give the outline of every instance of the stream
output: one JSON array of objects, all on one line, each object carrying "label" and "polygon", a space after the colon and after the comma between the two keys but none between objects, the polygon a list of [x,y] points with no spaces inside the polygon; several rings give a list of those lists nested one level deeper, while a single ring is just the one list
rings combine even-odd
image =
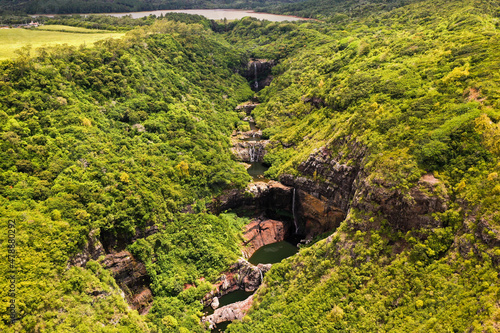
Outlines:
[{"label": "stream", "polygon": [[[248,260],[243,260],[260,273],[260,278],[253,277],[257,287],[262,282],[263,276],[263,266],[258,264],[275,264],[297,253],[298,249],[297,244],[300,236],[296,234],[298,230],[295,218],[295,191],[293,191],[293,197],[290,198],[292,202],[289,221],[290,225],[284,241],[274,238],[274,244],[266,241],[265,245],[258,247]],[[258,145],[263,143],[262,136],[262,132],[256,125],[251,115],[252,108],[245,110],[247,115],[243,120],[249,123],[250,131],[244,132],[235,132],[232,136],[232,142],[235,147],[239,147],[238,151],[232,153],[240,154],[240,160],[243,160],[249,174],[253,179],[254,183],[263,182],[268,183],[272,180],[266,178],[264,174],[270,168],[262,162],[262,155],[257,159],[256,149]],[[219,304],[215,310],[209,305],[202,309],[206,317],[215,318],[220,318],[216,320],[231,319],[235,317],[222,316],[220,311],[228,311],[224,307],[229,305],[229,308],[238,308],[243,304],[247,304],[242,301],[252,302],[248,299],[255,291],[250,292],[240,289],[216,298]],[[218,323],[214,320],[211,332],[224,332],[231,321],[227,320]],[[257,213],[262,214],[258,221],[267,220],[263,212],[254,211],[253,213]],[[268,230],[265,228],[272,228],[277,224],[268,224],[261,230]],[[285,223],[278,216],[278,220],[274,223]],[[240,284],[238,288],[244,288]],[[211,299],[215,302],[215,296]],[[240,304],[234,304],[238,302],[243,302]],[[290,221],[293,215],[293,222]],[[259,230],[261,229],[259,221]],[[249,290],[255,290],[254,287]],[[266,272],[270,267],[269,265]]]}]

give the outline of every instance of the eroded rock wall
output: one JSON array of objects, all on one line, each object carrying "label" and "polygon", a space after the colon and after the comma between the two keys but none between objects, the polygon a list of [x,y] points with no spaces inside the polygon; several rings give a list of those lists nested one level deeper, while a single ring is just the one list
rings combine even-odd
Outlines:
[{"label": "eroded rock wall", "polygon": [[263,277],[271,268],[271,264],[262,264],[254,265],[243,259],[239,259],[230,269],[226,274],[222,274],[219,280],[215,285],[215,289],[213,290],[204,297],[202,301],[204,305],[208,306],[212,304],[214,297],[218,298],[236,290],[243,290],[248,292],[252,292],[258,289],[262,282]]},{"label": "eroded rock wall", "polygon": [[244,240],[245,238],[243,252],[245,258],[250,258],[254,252],[263,246],[285,240],[289,233],[290,224],[282,221],[268,219],[263,221],[259,219],[255,219],[245,227]]}]

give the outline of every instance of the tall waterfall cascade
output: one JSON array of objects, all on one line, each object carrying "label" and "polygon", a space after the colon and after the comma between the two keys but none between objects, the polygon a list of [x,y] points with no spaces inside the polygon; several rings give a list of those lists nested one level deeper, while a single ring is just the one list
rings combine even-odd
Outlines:
[{"label": "tall waterfall cascade", "polygon": [[295,228],[295,232],[297,235],[298,231],[298,227],[296,218],[295,209],[295,201],[296,193],[295,195],[296,190],[294,187],[293,191],[292,202],[292,209],[293,217]]}]

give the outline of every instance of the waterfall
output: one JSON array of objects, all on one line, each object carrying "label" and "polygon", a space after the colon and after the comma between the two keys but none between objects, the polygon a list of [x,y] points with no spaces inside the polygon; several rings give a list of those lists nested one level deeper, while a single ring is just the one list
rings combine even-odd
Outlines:
[{"label": "waterfall", "polygon": [[263,276],[262,271],[257,265],[256,267],[258,268],[260,275],[260,281],[262,285],[263,280]]},{"label": "waterfall", "polygon": [[263,147],[257,142],[249,142],[249,146],[250,145],[248,148],[249,154],[249,162],[259,162],[260,157],[261,159],[262,151]]},{"label": "waterfall", "polygon": [[254,69],[255,81],[254,86],[256,90],[258,89],[259,85],[258,86],[257,71],[257,67],[256,62],[257,64],[256,60],[254,63],[253,61]]},{"label": "waterfall", "polygon": [[295,228],[295,234],[299,233],[298,232],[298,227],[296,218],[295,209],[295,194],[296,190],[294,187],[293,191],[292,204],[292,209],[293,217]]},{"label": "waterfall", "polygon": [[253,144],[252,143],[249,149],[249,152],[250,162],[255,162],[256,159],[255,156],[256,158],[255,154],[256,156],[255,145]]}]

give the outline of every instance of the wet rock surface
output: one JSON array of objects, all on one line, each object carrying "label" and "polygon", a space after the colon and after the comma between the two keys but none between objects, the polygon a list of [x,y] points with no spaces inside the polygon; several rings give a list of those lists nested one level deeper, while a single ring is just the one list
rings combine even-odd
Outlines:
[{"label": "wet rock surface", "polygon": [[269,140],[263,140],[259,141],[238,141],[233,143],[231,150],[236,159],[243,162],[262,162],[264,157],[267,152],[265,147],[269,144]]},{"label": "wet rock surface", "polygon": [[273,77],[271,73],[272,68],[276,65],[276,61],[267,59],[252,59],[247,65],[246,71],[243,71],[242,76],[246,78],[249,82],[251,87],[253,91],[258,91],[267,86],[271,83]]}]

